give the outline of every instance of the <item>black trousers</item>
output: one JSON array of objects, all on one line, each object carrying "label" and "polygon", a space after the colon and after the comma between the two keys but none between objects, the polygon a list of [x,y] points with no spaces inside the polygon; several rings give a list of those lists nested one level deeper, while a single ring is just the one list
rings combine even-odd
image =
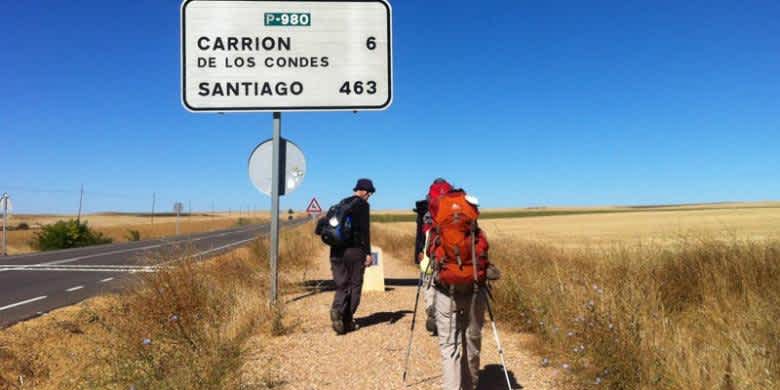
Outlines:
[{"label": "black trousers", "polygon": [[344,322],[347,323],[351,322],[360,302],[365,267],[364,263],[366,255],[361,248],[349,248],[344,251],[344,256],[340,258],[331,258],[331,268],[336,288],[332,308],[340,313]]}]

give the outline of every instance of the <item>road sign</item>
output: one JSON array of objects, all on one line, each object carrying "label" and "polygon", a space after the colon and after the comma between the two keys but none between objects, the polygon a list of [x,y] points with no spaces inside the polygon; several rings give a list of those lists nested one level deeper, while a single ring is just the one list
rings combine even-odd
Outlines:
[{"label": "road sign", "polygon": [[7,194],[2,194],[4,195],[0,197],[0,210],[7,210],[5,211],[10,212],[13,210],[13,206],[12,202],[10,198]]},{"label": "road sign", "polygon": [[[280,195],[290,194],[302,184],[306,171],[306,160],[300,148],[292,142],[282,138],[280,149],[280,163],[279,172],[284,174],[283,182],[279,184]],[[250,179],[257,189],[269,196],[272,194],[273,152],[272,140],[267,140],[258,145],[251,154],[249,160],[249,173]]]},{"label": "road sign", "polygon": [[306,209],[306,212],[310,214],[318,214],[322,213],[322,209],[319,203],[316,198],[317,197],[313,197]]},{"label": "road sign", "polygon": [[172,210],[178,214],[182,213],[183,209],[183,204],[180,202],[175,202]]},{"label": "road sign", "polygon": [[185,0],[181,7],[182,103],[190,111],[278,111],[301,110],[380,110],[388,107],[392,100],[391,7],[385,0],[274,1],[263,0]]}]

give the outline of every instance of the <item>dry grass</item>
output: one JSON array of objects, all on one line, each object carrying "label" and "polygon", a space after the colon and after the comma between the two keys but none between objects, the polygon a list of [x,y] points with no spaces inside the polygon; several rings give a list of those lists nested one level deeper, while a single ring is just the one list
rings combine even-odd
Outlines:
[{"label": "dry grass", "polygon": [[[540,336],[539,352],[545,355],[543,362],[570,371],[576,388],[653,389],[772,389],[780,387],[780,248],[778,209],[735,209],[581,216],[565,216],[480,222],[491,238],[491,260],[500,266],[504,277],[496,284],[495,293],[498,319]],[[376,242],[398,255],[410,257],[414,242],[413,223],[381,224],[374,235]]]},{"label": "dry grass", "polygon": [[[90,227],[113,239],[113,242],[121,242],[128,241],[128,234],[130,230],[138,230],[141,239],[149,239],[174,236],[176,232],[176,216],[156,216],[154,225],[149,217],[125,215],[90,215],[82,217],[82,220],[87,221]],[[245,216],[202,215],[184,216],[180,217],[180,234],[189,234],[224,229],[236,226],[240,219],[247,220],[253,223],[261,223],[269,220],[268,213],[254,213],[251,217]],[[9,226],[14,227],[23,222],[30,226],[30,230],[12,230],[8,232],[8,251],[10,255],[33,252],[36,250],[29,245],[35,234],[42,225],[53,223],[59,220],[73,218],[73,216],[41,216],[24,215],[20,216],[13,216],[9,221]]]},{"label": "dry grass", "polygon": [[[258,239],[254,244],[206,262],[187,259],[166,270],[142,276],[122,294],[92,299],[73,307],[62,309],[38,319],[19,324],[0,333],[0,389],[92,389],[96,388],[123,389],[197,389],[234,388],[240,387],[238,371],[244,354],[242,345],[248,336],[259,330],[270,335],[284,333],[286,328],[282,308],[269,308],[267,294],[269,281],[266,239]],[[295,281],[300,278],[312,257],[320,248],[310,235],[311,226],[307,225],[294,230],[283,232],[280,259],[280,271]],[[172,253],[159,260],[180,256]]]},{"label": "dry grass", "polygon": [[780,241],[741,241],[691,237],[670,245],[633,246],[598,249],[566,250],[534,242],[506,239],[492,242],[491,256],[506,275],[496,288],[497,310],[500,318],[542,336],[551,364],[565,365],[578,374],[578,386],[594,385],[632,389],[772,389],[780,385],[780,329],[777,325],[780,320]]}]

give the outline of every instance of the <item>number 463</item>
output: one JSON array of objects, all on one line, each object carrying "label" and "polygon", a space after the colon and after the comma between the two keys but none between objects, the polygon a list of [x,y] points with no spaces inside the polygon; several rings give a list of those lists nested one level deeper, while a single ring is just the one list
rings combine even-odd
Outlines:
[{"label": "number 463", "polygon": [[353,93],[357,95],[368,94],[376,94],[376,81],[366,81],[368,82],[357,81],[353,82],[347,81],[340,86],[339,92],[349,95],[349,94]]}]

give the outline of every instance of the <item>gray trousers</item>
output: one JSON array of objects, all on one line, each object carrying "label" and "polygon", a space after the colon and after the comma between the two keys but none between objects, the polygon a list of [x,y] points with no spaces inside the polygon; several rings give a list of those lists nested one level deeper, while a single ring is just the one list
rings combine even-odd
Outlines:
[{"label": "gray trousers", "polygon": [[442,357],[443,379],[443,390],[474,390],[478,384],[480,361],[481,339],[487,298],[483,290],[478,293],[474,307],[472,307],[472,293],[464,294],[456,294],[451,297],[434,288],[437,327],[440,349]]},{"label": "gray trousers", "polygon": [[332,309],[336,310],[341,316],[344,323],[347,324],[351,323],[354,315],[360,303],[365,267],[364,263],[365,259],[365,254],[360,248],[348,248],[342,258],[331,258],[331,269],[336,289],[332,305]]}]

